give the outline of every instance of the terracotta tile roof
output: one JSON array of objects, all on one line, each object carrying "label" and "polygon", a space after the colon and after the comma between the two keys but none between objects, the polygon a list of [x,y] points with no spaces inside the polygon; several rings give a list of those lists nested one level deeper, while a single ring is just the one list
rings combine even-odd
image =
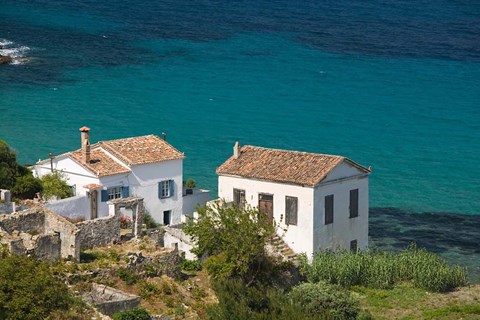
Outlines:
[{"label": "terracotta tile roof", "polygon": [[96,183],[93,183],[85,185],[82,187],[89,190],[92,190],[99,189],[103,187],[103,185],[95,184]]},{"label": "terracotta tile roof", "polygon": [[217,174],[222,175],[234,175],[249,178],[309,186],[313,187],[322,181],[332,169],[342,162],[345,161],[363,171],[369,174],[370,170],[342,156],[329,155],[267,148],[251,146],[246,145],[242,147],[238,158],[231,157],[216,170]]},{"label": "terracotta tile roof", "polygon": [[91,148],[90,157],[91,159],[89,163],[84,163],[82,159],[81,153],[81,149],[69,153],[69,156],[75,160],[81,165],[98,176],[100,177],[112,175],[122,173],[130,172],[130,169],[120,164],[116,161],[101,148],[97,145],[92,145]]},{"label": "terracotta tile roof", "polygon": [[99,142],[99,145],[116,157],[128,165],[132,165],[152,163],[169,160],[182,159],[186,156],[164,140],[154,135],[148,135],[144,136]]}]

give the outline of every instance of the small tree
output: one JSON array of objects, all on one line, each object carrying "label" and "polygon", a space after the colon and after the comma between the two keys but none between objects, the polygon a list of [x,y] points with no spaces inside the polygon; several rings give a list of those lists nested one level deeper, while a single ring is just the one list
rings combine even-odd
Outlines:
[{"label": "small tree", "polygon": [[17,163],[16,156],[15,152],[11,150],[7,143],[0,139],[0,189],[11,189],[15,185],[17,178],[31,173],[28,169],[24,167]]},{"label": "small tree", "polygon": [[36,178],[31,174],[24,175],[17,178],[15,184],[11,189],[12,195],[15,199],[33,199],[37,193],[42,191],[42,184],[40,179]]},{"label": "small tree", "polygon": [[46,175],[42,177],[43,193],[43,197],[46,201],[53,197],[57,197],[61,199],[69,197],[73,195],[71,188],[67,184],[65,175],[61,172],[54,172],[54,173]]},{"label": "small tree", "polygon": [[240,208],[235,205],[231,206],[223,201],[211,206],[206,206],[198,210],[199,219],[188,223],[184,230],[195,241],[196,245],[192,251],[200,258],[207,256],[204,265],[209,273],[218,278],[240,278],[248,284],[252,283],[268,260],[265,251],[265,246],[267,242],[275,232],[274,226],[265,213],[261,212],[257,209],[247,206]]}]

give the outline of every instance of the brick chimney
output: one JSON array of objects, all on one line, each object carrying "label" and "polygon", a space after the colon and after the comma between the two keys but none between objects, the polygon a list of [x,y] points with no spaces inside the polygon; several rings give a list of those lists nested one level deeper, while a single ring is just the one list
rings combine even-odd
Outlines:
[{"label": "brick chimney", "polygon": [[233,155],[235,159],[239,159],[238,158],[240,155],[240,145],[238,141],[237,141],[234,146],[233,149]]},{"label": "brick chimney", "polygon": [[89,134],[90,128],[83,126],[85,127],[83,127],[79,129],[81,133],[81,149],[82,159],[84,163],[89,163],[90,161],[90,149]]}]

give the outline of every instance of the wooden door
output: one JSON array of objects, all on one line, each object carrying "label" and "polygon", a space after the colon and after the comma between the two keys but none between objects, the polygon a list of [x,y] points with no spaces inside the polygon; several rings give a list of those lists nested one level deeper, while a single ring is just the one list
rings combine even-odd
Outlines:
[{"label": "wooden door", "polygon": [[260,194],[259,197],[259,211],[266,213],[269,219],[269,220],[273,222],[273,195],[264,194]]},{"label": "wooden door", "polygon": [[94,190],[90,192],[90,199],[91,199],[90,203],[91,207],[90,206],[91,212],[91,219],[96,219],[98,215],[98,191],[96,190]]}]

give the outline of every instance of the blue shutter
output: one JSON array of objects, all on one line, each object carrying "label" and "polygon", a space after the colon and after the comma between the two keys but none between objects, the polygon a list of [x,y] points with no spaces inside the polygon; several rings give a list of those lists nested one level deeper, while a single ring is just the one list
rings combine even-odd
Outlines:
[{"label": "blue shutter", "polygon": [[159,182],[158,185],[158,198],[161,199],[162,197],[162,182]]},{"label": "blue shutter", "polygon": [[107,190],[101,190],[101,202],[105,202],[108,201],[108,194]]},{"label": "blue shutter", "polygon": [[170,180],[169,183],[169,188],[170,188],[169,192],[169,196],[172,197],[174,194],[174,180]]},{"label": "blue shutter", "polygon": [[123,188],[122,186],[122,198],[126,198],[129,197],[129,188],[128,186],[124,186]]}]

